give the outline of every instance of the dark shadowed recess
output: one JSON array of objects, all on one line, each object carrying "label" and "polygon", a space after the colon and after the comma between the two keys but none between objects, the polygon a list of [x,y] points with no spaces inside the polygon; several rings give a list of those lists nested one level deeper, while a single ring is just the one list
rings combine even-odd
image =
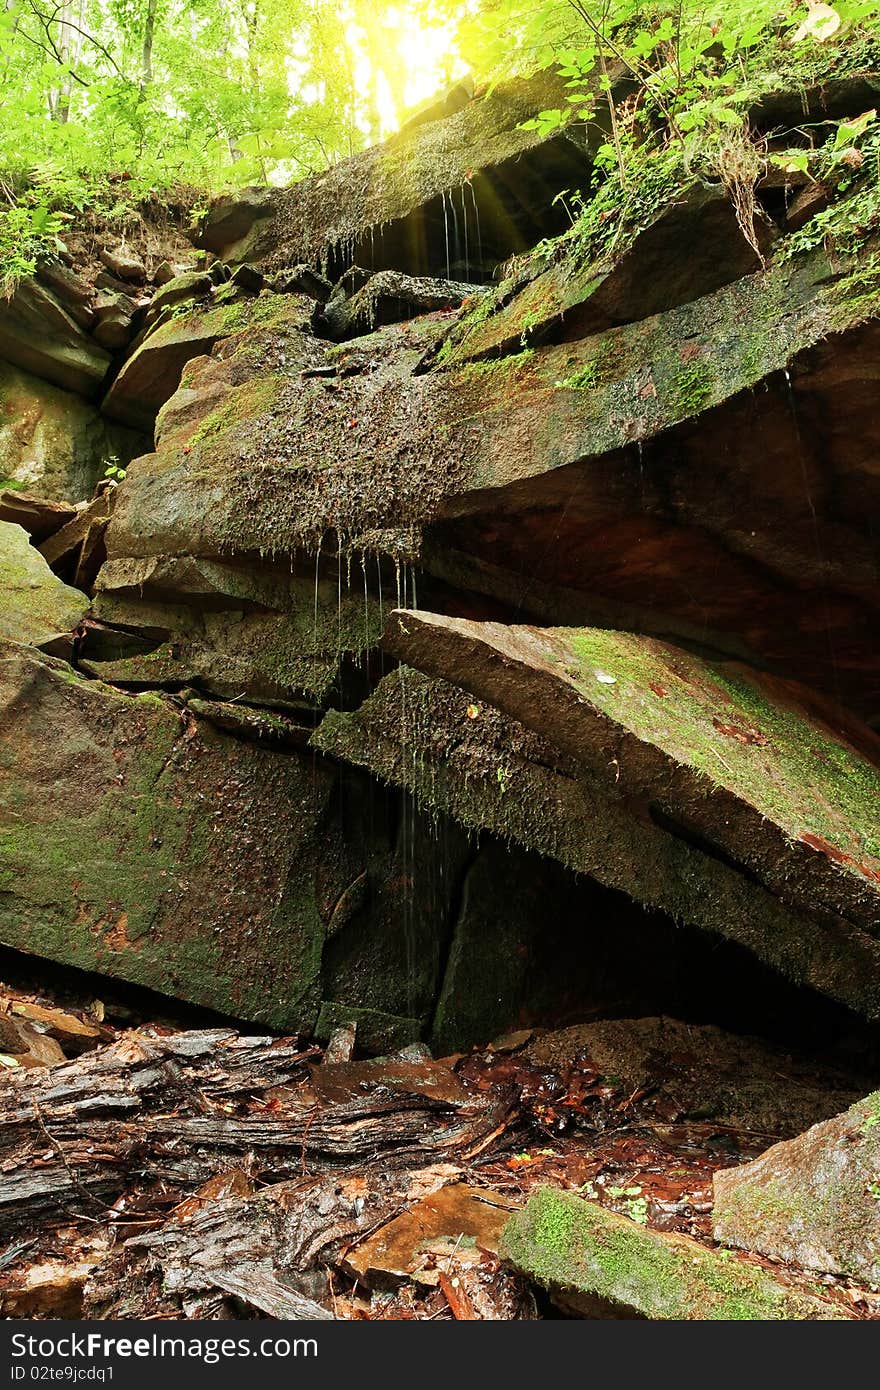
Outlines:
[{"label": "dark shadowed recess", "polygon": [[[511,1028],[561,1027],[601,1018],[671,1016],[694,1024],[709,1023],[741,1035],[755,1035],[821,1061],[868,1072],[880,1065],[880,1030],[820,994],[788,982],[745,949],[710,932],[678,925],[664,912],[643,909],[629,897],[489,834],[469,835],[445,816],[422,817],[408,797],[359,773],[340,778],[330,818],[345,831],[349,855],[366,869],[367,887],[360,904],[325,942],[322,970],[326,1000],[369,1008],[378,979],[409,980],[421,998],[388,1000],[402,1012],[407,1005],[424,1019],[423,1034],[436,1054],[482,1046]],[[108,1018],[129,1025],[166,1023],[179,1027],[201,1027],[227,1023],[251,1034],[270,1030],[130,984],[0,947],[0,979],[14,988],[46,992],[75,1006],[102,1000]],[[414,951],[422,958],[414,974],[405,974]]]},{"label": "dark shadowed recess", "polygon": [[436,276],[477,283],[489,283],[502,263],[533,248],[541,239],[559,236],[571,225],[566,196],[587,185],[590,167],[588,151],[565,135],[515,156],[486,170],[477,171],[460,186],[415,208],[408,216],[369,228],[354,244],[330,249],[327,272],[334,282],[353,264],[372,270],[395,269],[416,276]]}]

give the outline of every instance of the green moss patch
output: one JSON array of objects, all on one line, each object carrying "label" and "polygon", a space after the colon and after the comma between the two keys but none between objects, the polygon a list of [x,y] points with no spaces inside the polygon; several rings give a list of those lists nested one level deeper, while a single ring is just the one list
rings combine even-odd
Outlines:
[{"label": "green moss patch", "polygon": [[880,771],[822,719],[809,719],[782,684],[772,683],[733,663],[711,664],[667,644],[633,634],[595,629],[577,631],[560,629],[552,634],[573,652],[575,660],[564,667],[570,679],[596,709],[683,764],[739,797],[788,834],[870,884],[880,883],[880,841],[877,828],[877,808],[880,803]]},{"label": "green moss patch", "polygon": [[534,1193],[523,1210],[512,1217],[502,1237],[502,1254],[516,1268],[542,1286],[568,1296],[567,1303],[582,1301],[586,1314],[598,1317],[623,1313],[656,1320],[835,1320],[842,1317],[828,1304],[789,1288],[767,1271],[702,1246],[686,1238],[646,1230],[629,1219],[565,1192],[544,1188]]}]

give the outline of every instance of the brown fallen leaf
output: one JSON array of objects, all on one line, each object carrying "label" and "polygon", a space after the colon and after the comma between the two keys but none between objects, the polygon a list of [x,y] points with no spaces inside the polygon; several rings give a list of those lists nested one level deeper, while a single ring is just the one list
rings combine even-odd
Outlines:
[{"label": "brown fallen leaf", "polygon": [[759,730],[749,727],[742,727],[735,724],[726,724],[716,716],[712,722],[716,730],[726,736],[746,745],[767,746],[768,740]]}]

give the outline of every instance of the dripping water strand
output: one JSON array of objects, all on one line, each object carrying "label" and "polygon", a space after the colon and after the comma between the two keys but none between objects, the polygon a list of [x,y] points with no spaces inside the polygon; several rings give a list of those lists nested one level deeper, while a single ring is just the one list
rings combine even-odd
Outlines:
[{"label": "dripping water strand", "polygon": [[[378,623],[380,632],[384,630],[384,610],[382,577],[381,560],[379,554],[376,552],[377,587],[378,609]],[[379,652],[379,661],[380,677],[385,675],[384,654],[384,650],[380,645]]]},{"label": "dripping water strand", "polygon": [[445,252],[446,268],[446,278],[448,281],[451,277],[450,249],[449,234],[447,196],[445,191],[441,194],[442,202],[444,229]]},{"label": "dripping water strand", "polygon": [[460,190],[463,227],[464,257],[465,273],[464,278],[467,283],[470,279],[470,271],[469,248],[467,207],[465,198],[464,187],[463,185]]},{"label": "dripping water strand", "polygon": [[481,229],[479,209],[473,184],[469,179],[466,185],[470,192],[474,215],[476,234],[476,264],[477,274],[482,278],[483,257],[482,248]]},{"label": "dripping water strand", "polygon": [[461,247],[458,216],[453,194],[450,191],[449,200],[449,204],[452,212],[453,222],[453,244],[454,262],[457,266],[461,259]]},{"label": "dripping water strand", "polygon": [[317,647],[318,635],[319,590],[320,574],[321,546],[321,540],[319,540],[315,558],[314,589],[313,626],[313,642]]}]

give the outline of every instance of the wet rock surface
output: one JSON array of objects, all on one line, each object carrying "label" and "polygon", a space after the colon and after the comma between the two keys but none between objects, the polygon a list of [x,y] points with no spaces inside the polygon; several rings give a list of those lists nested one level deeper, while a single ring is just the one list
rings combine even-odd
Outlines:
[{"label": "wet rock surface", "polygon": [[797,1138],[770,1148],[753,1162],[715,1176],[714,1235],[723,1244],[750,1250],[824,1273],[853,1276],[875,1286],[880,1278],[880,1214],[878,1210],[878,1127],[880,1123],[880,1095],[876,1092],[843,1113],[815,1126]]},{"label": "wet rock surface", "polygon": [[[749,223],[721,186],[686,170],[641,217],[587,243],[557,195],[588,190],[599,129],[522,127],[566,95],[546,73],[480,92],[463,83],[384,143],[290,189],[249,189],[211,205],[192,251],[176,226],[80,236],[0,309],[1,499],[0,941],[83,991],[8,988],[0,999],[1,1204],[10,1231],[37,1233],[0,1257],[3,1312],[41,1316],[530,1318],[555,1305],[576,1316],[774,1319],[876,1317],[874,1109],[880,1011],[880,887],[876,532],[880,291],[872,226],[840,247],[791,235],[853,193],[768,161]],[[865,110],[877,84],[864,74],[816,92],[766,94],[752,115],[772,146],[774,122]],[[241,1019],[297,1039],[242,1033]]]}]

